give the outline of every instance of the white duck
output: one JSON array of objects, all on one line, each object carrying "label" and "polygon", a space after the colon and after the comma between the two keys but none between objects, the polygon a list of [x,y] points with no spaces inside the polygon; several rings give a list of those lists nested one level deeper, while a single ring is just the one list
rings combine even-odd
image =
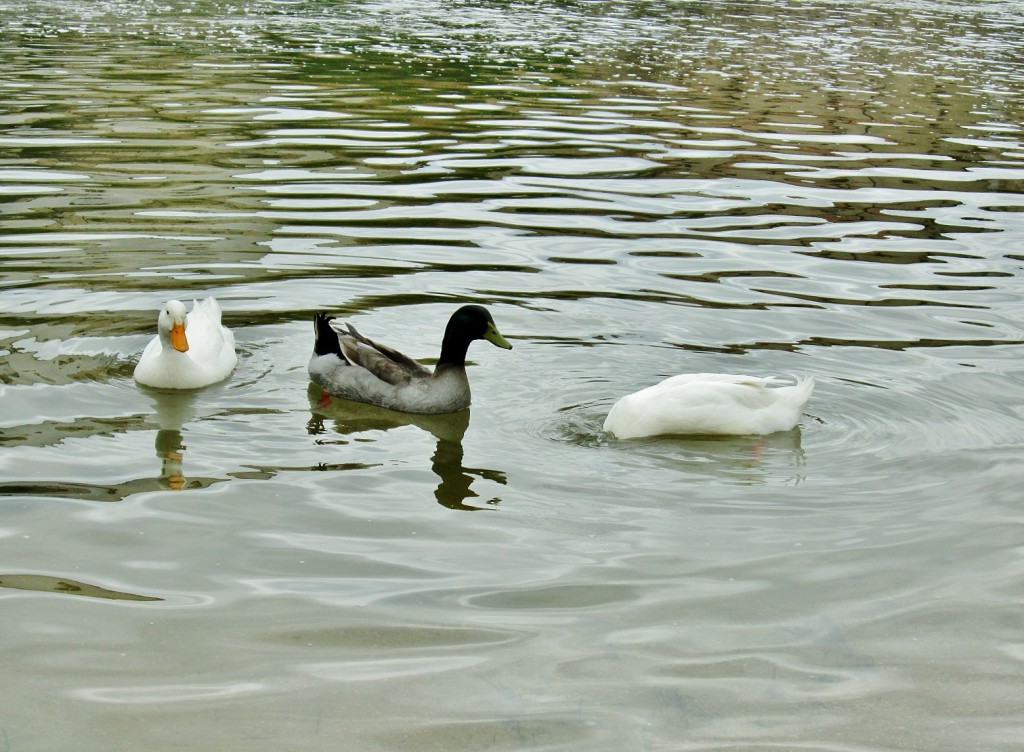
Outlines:
[{"label": "white duck", "polygon": [[767,434],[791,429],[799,422],[803,408],[809,399],[814,386],[813,378],[799,379],[794,385],[768,389],[777,379],[741,375],[698,373],[673,376],[653,386],[623,397],[613,406],[604,423],[604,430],[621,439],[670,434],[735,435]]},{"label": "white duck", "polygon": [[221,309],[215,298],[210,297],[201,302],[193,301],[192,311],[187,313],[184,304],[176,300],[170,301],[163,306],[158,319],[158,334],[146,347],[134,371],[136,381],[145,386],[167,389],[195,389],[224,380],[231,374],[237,362],[233,334],[221,324]]}]

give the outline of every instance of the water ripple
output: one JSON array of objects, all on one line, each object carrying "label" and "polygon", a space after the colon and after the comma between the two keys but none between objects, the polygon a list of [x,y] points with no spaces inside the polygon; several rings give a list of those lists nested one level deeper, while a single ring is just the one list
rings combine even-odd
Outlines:
[{"label": "water ripple", "polygon": [[[360,748],[808,748],[1014,749],[1020,722],[1013,608],[1020,590],[1019,516],[1024,237],[1020,8],[1015,3],[857,2],[537,4],[362,1],[357,4],[31,0],[0,5],[6,77],[0,83],[0,469],[12,687],[4,739],[46,738],[43,746],[95,748],[96,713],[133,748],[158,748],[170,738],[232,751],[269,739],[312,751],[339,737]],[[486,304],[516,349],[470,348],[473,411],[438,421],[321,402],[306,376],[313,311],[329,310],[416,358],[436,359],[448,315],[462,302]],[[770,437],[614,439],[600,429],[617,397],[686,370],[816,377],[817,388],[797,429]],[[240,367],[227,383],[182,396],[139,390],[130,377],[163,300],[217,295],[238,341]],[[44,702],[56,688],[72,699],[55,726]]]}]

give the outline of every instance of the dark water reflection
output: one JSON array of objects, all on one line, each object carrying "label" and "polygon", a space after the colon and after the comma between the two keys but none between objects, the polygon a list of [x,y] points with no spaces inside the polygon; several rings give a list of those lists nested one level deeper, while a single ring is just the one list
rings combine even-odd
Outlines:
[{"label": "dark water reflection", "polygon": [[31,591],[60,593],[86,597],[128,601],[160,601],[160,598],[111,590],[66,578],[28,574],[0,574],[0,587]]},{"label": "dark water reflection", "polygon": [[[387,749],[626,749],[1015,750],[1020,746],[1019,505],[1024,424],[1022,272],[1024,268],[1024,19],[1019,2],[446,2],[0,1],[0,526],[6,656],[4,743],[11,748],[164,749],[172,738],[182,746]],[[487,305],[517,349],[506,359],[471,350],[472,412],[432,420],[319,401],[306,377],[313,311],[329,308],[416,358],[435,354],[450,310],[465,301]],[[610,440],[600,426],[616,397],[682,371],[814,375],[818,387],[798,430],[763,438]],[[217,295],[239,345],[239,368],[226,384],[184,396],[137,389],[130,376],[163,300]]]}]

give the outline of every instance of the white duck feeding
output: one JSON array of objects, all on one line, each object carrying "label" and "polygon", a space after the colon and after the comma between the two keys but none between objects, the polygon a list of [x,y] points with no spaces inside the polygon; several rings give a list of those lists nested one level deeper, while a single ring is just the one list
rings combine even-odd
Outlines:
[{"label": "white duck feeding", "polygon": [[613,406],[604,423],[604,430],[621,439],[661,435],[760,435],[788,430],[797,425],[814,386],[813,378],[799,379],[794,385],[769,388],[778,379],[739,375],[699,373],[673,376],[653,386],[623,397]]}]

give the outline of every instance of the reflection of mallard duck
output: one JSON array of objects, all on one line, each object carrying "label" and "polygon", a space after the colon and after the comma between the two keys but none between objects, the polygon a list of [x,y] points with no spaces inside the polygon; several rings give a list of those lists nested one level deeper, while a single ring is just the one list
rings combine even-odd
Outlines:
[{"label": "reflection of mallard duck", "polygon": [[407,426],[415,426],[439,439],[461,443],[468,428],[470,417],[470,408],[450,413],[434,414],[399,412],[367,403],[362,403],[340,398],[331,399],[329,394],[319,384],[309,383],[307,393],[312,420],[309,427],[313,433],[321,433],[324,429],[324,420],[331,421],[334,433],[346,435],[377,431],[386,431]]},{"label": "reflection of mallard duck", "polygon": [[604,430],[621,439],[670,434],[741,435],[766,434],[791,429],[797,424],[814,387],[814,378],[799,379],[794,385],[768,389],[776,379],[737,375],[699,373],[678,375],[635,393],[624,396],[613,406],[604,423]]},{"label": "reflection of mallard duck", "polygon": [[146,347],[134,372],[135,380],[146,386],[167,389],[195,389],[224,380],[231,374],[237,362],[233,334],[221,324],[221,308],[212,296],[201,302],[194,302],[191,312],[186,313],[186,308],[180,301],[172,300],[163,307],[158,318],[158,334]]},{"label": "reflection of mallard duck", "polygon": [[[319,385],[310,383],[307,393],[312,417],[306,429],[317,435],[326,433],[325,419],[333,421],[333,429],[337,434],[350,435],[368,432],[381,432],[414,425],[437,438],[435,451],[431,459],[431,468],[439,479],[434,498],[442,505],[453,509],[472,510],[491,508],[500,502],[498,498],[489,499],[486,507],[468,504],[467,500],[479,495],[473,488],[476,479],[480,478],[502,485],[507,483],[505,473],[499,470],[464,466],[463,438],[469,425],[470,409],[465,409],[451,413],[433,414],[399,412],[370,404],[341,399],[327,399],[327,393]],[[325,443],[332,443],[328,440],[320,439]]]},{"label": "reflection of mallard duck", "polygon": [[331,318],[320,312],[316,315],[314,352],[308,364],[309,377],[331,395],[405,412],[437,414],[459,411],[469,406],[471,394],[465,367],[466,352],[472,340],[485,339],[502,348],[511,349],[511,345],[499,332],[489,312],[479,305],[466,305],[456,310],[447,324],[438,361],[433,370],[387,346],[378,344],[365,337],[349,324],[346,334],[339,333],[330,324]]}]

